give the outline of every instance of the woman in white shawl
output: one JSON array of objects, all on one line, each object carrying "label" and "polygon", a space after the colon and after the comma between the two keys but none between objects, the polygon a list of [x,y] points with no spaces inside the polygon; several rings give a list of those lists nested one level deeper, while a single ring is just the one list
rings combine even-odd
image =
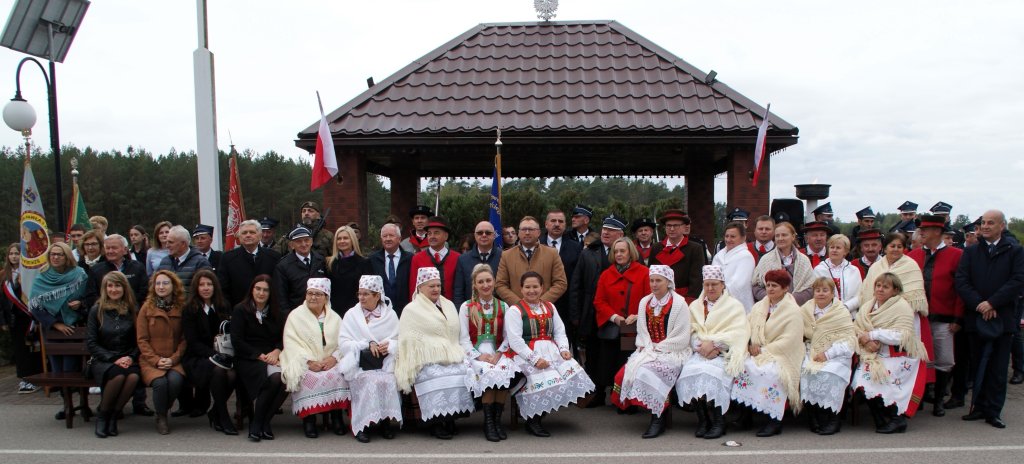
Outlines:
[{"label": "woman in white shawl", "polygon": [[750,326],[749,357],[745,360],[744,369],[734,380],[732,399],[747,406],[753,411],[769,415],[769,421],[755,434],[759,437],[768,437],[780,434],[782,430],[782,420],[787,402],[796,414],[800,409],[800,370],[804,355],[803,335],[804,331],[802,313],[794,298],[788,291],[792,281],[789,273],[781,268],[767,272],[765,276],[767,296],[753,307],[748,319]]},{"label": "woman in white shawl", "polygon": [[395,375],[395,362],[398,351],[399,319],[391,304],[390,299],[383,295],[383,279],[376,275],[364,275],[359,278],[357,295],[358,303],[346,312],[342,322],[338,344],[344,354],[341,363],[341,370],[351,389],[351,426],[353,434],[359,442],[368,443],[370,439],[368,432],[371,425],[377,425],[382,436],[386,439],[394,439],[394,433],[390,426],[390,420],[402,422],[401,399]]},{"label": "woman in white shawl", "polygon": [[814,269],[816,276],[828,278],[833,280],[835,297],[840,300],[850,313],[851,322],[855,317],[861,301],[861,285],[862,281],[860,273],[857,267],[849,262],[846,258],[850,251],[850,241],[845,235],[837,234],[829,238],[827,242],[827,259],[821,261]]},{"label": "woman in white shawl", "polygon": [[801,305],[812,298],[813,291],[811,287],[815,276],[811,261],[795,246],[796,230],[793,225],[788,222],[782,222],[775,227],[775,249],[762,256],[755,268],[751,282],[754,301],[760,301],[767,295],[766,288],[765,276],[770,270],[782,269],[786,270],[792,278],[792,284],[789,289],[795,300],[797,305]]},{"label": "woman in white shawl", "polygon": [[680,404],[693,403],[698,416],[698,426],[694,436],[709,439],[718,438],[725,434],[725,422],[723,416],[729,409],[733,379],[742,369],[747,353],[747,343],[750,337],[748,318],[742,304],[728,293],[724,281],[724,274],[720,266],[703,266],[703,291],[699,298],[689,305],[692,334],[690,344],[694,354],[685,363],[675,387]]},{"label": "woman in white shawl", "polygon": [[419,405],[421,420],[431,424],[431,435],[439,439],[450,440],[455,432],[455,417],[473,412],[474,402],[467,385],[469,365],[465,361],[465,353],[459,344],[460,328],[458,314],[452,302],[441,295],[441,277],[437,267],[418,268],[415,285],[418,290],[412,301],[404,308],[400,318],[398,342],[399,355],[395,363],[395,372],[398,386],[404,393],[414,391]]},{"label": "woman in white shawl", "polygon": [[911,306],[902,296],[904,289],[900,279],[895,273],[884,273],[874,280],[874,296],[861,307],[854,325],[858,341],[856,350],[860,360],[851,383],[854,391],[861,390],[868,401],[876,427],[876,432],[886,434],[905,432],[907,425],[907,417],[912,417],[916,411],[919,399],[924,392],[925,376],[923,362],[928,360],[925,348],[914,329],[915,314]]},{"label": "woman in white shawl", "polygon": [[332,430],[336,435],[343,435],[345,431],[341,411],[349,408],[350,398],[349,386],[342,375],[339,363],[341,356],[338,344],[341,322],[340,316],[330,308],[329,300],[331,289],[330,280],[325,278],[310,278],[307,282],[305,302],[290,312],[284,327],[283,349],[280,356],[282,379],[287,389],[292,395],[292,412],[302,419],[305,436],[309,438],[317,438],[316,415],[320,413],[329,413]]},{"label": "woman in white shawl", "polygon": [[822,435],[832,435],[840,430],[840,413],[852,372],[852,357],[856,343],[852,321],[849,317],[849,311],[836,296],[834,280],[828,277],[818,277],[813,284],[814,298],[802,306],[804,325],[804,338],[806,350],[800,382],[801,397],[808,412],[812,432]]},{"label": "woman in white shawl", "polygon": [[746,227],[741,222],[731,222],[726,225],[723,240],[726,246],[718,252],[711,263],[722,268],[725,278],[725,286],[729,289],[730,295],[740,302],[748,315],[754,303],[751,282],[756,264],[754,257],[745,243]]},{"label": "woman in white shawl", "polygon": [[530,434],[539,437],[549,437],[550,433],[541,424],[542,416],[575,402],[596,389],[594,383],[572,355],[561,318],[552,303],[541,300],[544,282],[542,276],[534,271],[527,271],[520,278],[523,299],[514,306],[510,306],[505,315],[505,334],[511,348],[516,353],[515,360],[525,377],[525,383],[515,395],[521,416],[526,420],[525,429]]},{"label": "woman in white shawl", "polygon": [[616,375],[611,401],[622,410],[635,405],[651,410],[651,423],[642,438],[655,438],[666,430],[662,414],[668,405],[669,394],[676,383],[684,363],[691,356],[690,339],[691,331],[690,316],[685,300],[674,293],[674,272],[669,266],[652,265],[649,272],[652,293],[641,299],[639,304],[637,326],[636,350]]},{"label": "woman in white shawl", "polygon": [[460,343],[472,368],[469,374],[470,389],[476,397],[480,397],[484,414],[484,436],[489,441],[496,442],[508,438],[501,424],[504,405],[508,397],[508,389],[519,370],[509,352],[509,345],[505,337],[504,324],[504,317],[509,305],[494,296],[495,283],[494,272],[487,263],[476,264],[471,273],[472,291],[471,298],[463,303],[459,311],[461,327]]}]

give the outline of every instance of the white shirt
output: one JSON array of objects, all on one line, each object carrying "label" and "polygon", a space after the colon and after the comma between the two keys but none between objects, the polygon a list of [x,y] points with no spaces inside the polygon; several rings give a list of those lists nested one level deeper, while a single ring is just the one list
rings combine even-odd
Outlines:
[{"label": "white shirt", "polygon": [[437,250],[430,248],[427,249],[430,254],[432,257],[436,254],[437,254],[441,255],[439,260],[444,260],[449,251],[447,247],[446,246],[441,249],[442,250]]},{"label": "white shirt", "polygon": [[557,249],[555,250],[560,252],[560,248],[564,239],[564,237],[554,238],[549,235],[548,235],[547,239],[547,243],[552,244],[554,245],[549,245]]}]

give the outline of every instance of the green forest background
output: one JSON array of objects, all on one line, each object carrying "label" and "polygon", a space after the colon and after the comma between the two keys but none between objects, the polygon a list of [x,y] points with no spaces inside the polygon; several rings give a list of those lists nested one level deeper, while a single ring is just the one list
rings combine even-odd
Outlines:
[{"label": "green forest background", "polygon": [[[199,218],[196,158],[194,152],[171,152],[158,155],[145,150],[129,147],[123,151],[98,151],[67,146],[62,151],[62,170],[65,186],[65,214],[69,207],[71,189],[70,160],[75,157],[79,164],[79,183],[89,214],[107,216],[112,231],[123,232],[135,224],[142,224],[147,230],[163,219],[191,228]],[[665,182],[615,177],[592,178],[514,179],[503,184],[503,218],[514,218],[513,223],[527,214],[543,220],[544,212],[556,208],[569,212],[574,204],[583,203],[593,207],[598,217],[613,212],[630,220],[670,208],[685,208],[683,186],[669,187]],[[306,159],[292,159],[273,152],[261,153],[246,150],[239,154],[239,170],[246,211],[250,218],[269,216],[279,219],[282,225],[293,224],[299,220],[297,207],[306,200],[322,201],[322,191],[307,191],[311,168]],[[449,220],[453,229],[452,242],[471,232],[477,222],[487,217],[490,180],[456,180],[444,181],[440,201],[440,210]],[[0,147],[0,192],[6,192],[7,201],[0,203],[0,244],[16,240],[20,204],[18,199],[23,173],[23,151]],[[54,175],[52,155],[35,152],[32,159],[32,166],[51,228],[55,225]],[[390,192],[378,176],[368,174],[369,230],[376,230],[390,213]],[[226,205],[228,183],[227,152],[220,154],[221,196]],[[423,181],[420,203],[433,206],[436,192],[434,183]],[[716,237],[707,241],[718,240],[725,222],[725,203],[716,203]],[[878,214],[878,222],[884,230],[899,220],[898,214]],[[1013,218],[1009,229],[1024,238],[1024,219]],[[377,234],[364,234],[365,246],[377,246]],[[958,227],[974,219],[960,214],[953,224]],[[853,224],[839,221],[840,229],[847,233]]]}]

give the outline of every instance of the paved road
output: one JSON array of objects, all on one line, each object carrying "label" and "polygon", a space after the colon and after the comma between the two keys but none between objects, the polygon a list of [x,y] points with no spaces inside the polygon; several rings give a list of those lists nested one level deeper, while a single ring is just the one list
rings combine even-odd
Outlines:
[{"label": "paved road", "polygon": [[[0,463],[177,463],[364,462],[469,462],[484,459],[489,462],[600,463],[652,462],[657,458],[667,458],[671,462],[738,463],[756,464],[806,462],[875,463],[893,458],[906,462],[950,463],[1017,462],[1024,451],[1024,388],[1012,385],[1004,418],[1010,427],[1001,431],[982,423],[960,421],[964,408],[953,410],[944,418],[935,418],[925,412],[912,419],[907,434],[885,436],[876,434],[868,423],[851,426],[848,420],[839,436],[821,437],[806,430],[803,421],[787,419],[783,435],[767,439],[755,438],[752,431],[731,432],[720,440],[695,439],[691,434],[695,421],[689,414],[676,410],[674,427],[657,440],[643,440],[639,437],[647,425],[648,415],[619,416],[609,408],[583,410],[571,407],[554,414],[544,423],[555,436],[549,439],[533,438],[521,430],[511,431],[509,440],[498,444],[487,443],[480,432],[481,414],[460,422],[461,434],[451,441],[434,440],[425,433],[400,433],[395,440],[387,441],[376,437],[370,444],[360,444],[349,436],[324,435],[314,441],[303,437],[299,421],[288,414],[275,419],[276,441],[252,444],[242,436],[228,437],[210,430],[203,419],[171,419],[172,435],[156,435],[152,418],[130,416],[120,424],[121,436],[100,440],[93,436],[91,426],[78,419],[70,431],[52,417],[61,402],[56,395],[46,399],[41,393],[13,396],[9,368],[0,369],[0,411]],[[726,440],[738,440],[743,446],[733,449],[721,445]],[[863,420],[869,420],[866,409],[860,413]]]}]

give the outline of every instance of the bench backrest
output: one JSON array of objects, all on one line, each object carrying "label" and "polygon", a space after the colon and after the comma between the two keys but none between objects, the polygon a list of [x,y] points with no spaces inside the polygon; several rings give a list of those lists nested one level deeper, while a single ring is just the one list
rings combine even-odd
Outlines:
[{"label": "bench backrest", "polygon": [[87,328],[83,327],[76,327],[71,335],[66,335],[58,330],[50,330],[44,334],[42,346],[44,356],[51,356],[55,355],[66,356],[77,356],[88,357],[90,354],[86,344]]}]

